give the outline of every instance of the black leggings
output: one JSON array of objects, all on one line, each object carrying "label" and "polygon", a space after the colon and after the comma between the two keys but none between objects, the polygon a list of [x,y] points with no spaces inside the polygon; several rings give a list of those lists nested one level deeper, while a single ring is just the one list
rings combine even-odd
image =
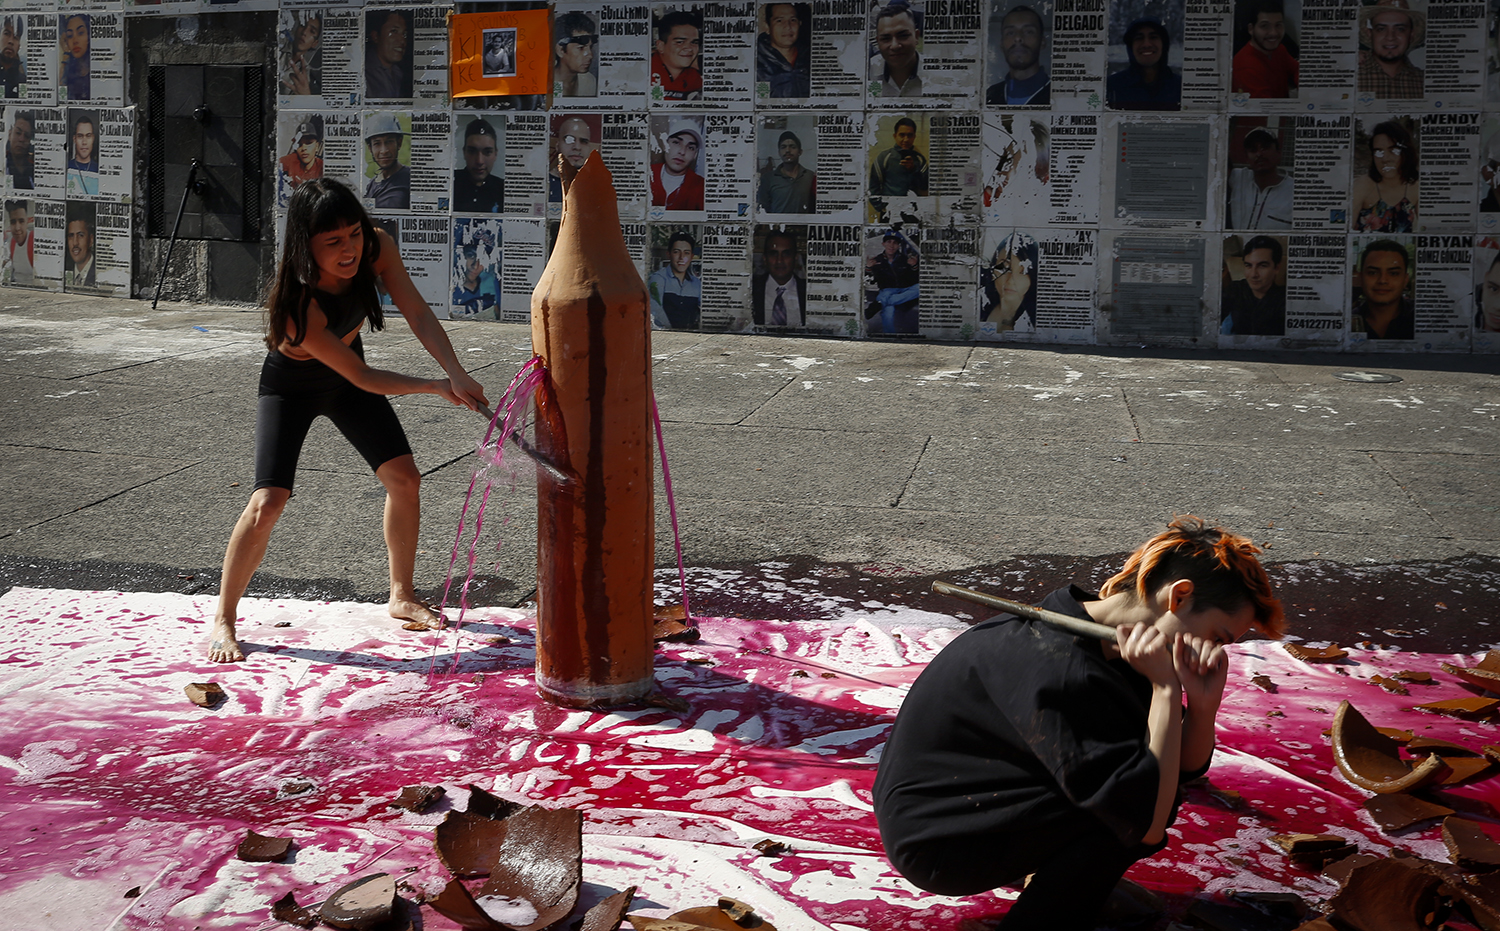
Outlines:
[{"label": "black leggings", "polygon": [[[267,354],[261,373],[257,414],[255,488],[276,487],[291,491],[302,446],[313,420],[320,415],[327,416],[374,470],[390,460],[412,452],[404,431],[390,403],[384,396],[360,389],[318,360],[296,360],[274,351]],[[361,340],[357,338],[350,346],[362,360],[364,356]]]}]

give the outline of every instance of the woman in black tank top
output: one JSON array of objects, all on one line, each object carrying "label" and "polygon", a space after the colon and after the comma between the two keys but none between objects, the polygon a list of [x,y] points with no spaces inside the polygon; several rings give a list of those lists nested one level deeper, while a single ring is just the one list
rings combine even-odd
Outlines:
[{"label": "woman in black tank top", "polygon": [[[443,620],[416,596],[413,580],[420,513],[420,476],[405,436],[386,395],[430,393],[477,411],[488,404],[482,386],[460,367],[447,335],[412,282],[388,233],[377,232],[353,191],[334,180],[305,181],[289,202],[282,261],[268,301],[267,356],[261,374],[257,417],[255,489],[232,534],[225,557],[220,596],[208,653],[211,662],[243,661],[244,651],[236,636],[237,604],[265,554],[271,531],[290,497],[300,449],[314,418],[326,415],[367,461],[386,491],[384,524],[390,571],[390,613],[408,629],[440,629]],[[359,333],[365,321],[373,332],[385,326],[376,283],[382,285],[414,333],[447,375],[443,378],[419,378],[367,366]]]}]

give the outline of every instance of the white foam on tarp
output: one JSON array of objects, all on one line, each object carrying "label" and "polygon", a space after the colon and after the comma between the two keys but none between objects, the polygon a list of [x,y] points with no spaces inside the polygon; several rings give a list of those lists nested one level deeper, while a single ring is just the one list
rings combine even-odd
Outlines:
[{"label": "white foam on tarp", "polygon": [[540,912],[526,899],[494,895],[475,897],[475,903],[484,913],[494,920],[513,927],[522,927],[530,925],[538,919]]},{"label": "white foam on tarp", "polygon": [[874,813],[873,805],[861,799],[857,796],[848,782],[841,780],[827,785],[805,790],[792,790],[763,785],[757,785],[749,787],[748,794],[752,797],[783,797],[813,799],[817,798],[831,800],[862,811]]},{"label": "white foam on tarp", "polygon": [[19,785],[24,785],[42,782],[53,776],[82,769],[87,766],[87,753],[75,753],[78,744],[72,740],[37,741],[24,747],[19,758],[14,760],[7,759],[7,765],[17,770],[18,774],[13,781]]}]

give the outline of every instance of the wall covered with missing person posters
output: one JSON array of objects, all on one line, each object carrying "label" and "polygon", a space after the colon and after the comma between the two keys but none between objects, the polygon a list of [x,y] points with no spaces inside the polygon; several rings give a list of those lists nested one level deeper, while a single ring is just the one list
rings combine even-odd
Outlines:
[{"label": "wall covered with missing person posters", "polygon": [[275,83],[274,208],[279,216],[299,183],[324,175],[350,183],[397,242],[416,282],[441,317],[523,322],[561,212],[557,158],[580,164],[596,150],[614,175],[626,237],[650,291],[653,324],[660,328],[898,338],[1282,348],[1496,351],[1500,338],[1500,0],[959,0],[766,2],[462,3],[457,7],[291,0],[129,2],[4,0],[0,76],[7,143],[4,284],[128,295],[136,101],[126,99],[125,42],[140,17],[263,9],[279,23],[266,63]]}]

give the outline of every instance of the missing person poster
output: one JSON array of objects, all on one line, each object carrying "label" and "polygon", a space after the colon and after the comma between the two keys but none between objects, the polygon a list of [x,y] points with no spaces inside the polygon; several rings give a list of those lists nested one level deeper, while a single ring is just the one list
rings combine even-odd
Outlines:
[{"label": "missing person poster", "polygon": [[[807,106],[859,111],[863,108],[869,55],[866,34],[866,6],[856,0],[814,0],[809,4],[763,4],[761,8],[769,32],[786,13],[786,5],[799,18],[795,43],[806,49],[809,57]],[[761,69],[761,44],[772,41],[757,39],[757,105],[776,107],[780,99],[793,98],[800,89],[800,76],[778,81],[780,71],[774,64]],[[810,26],[801,11],[808,7],[812,8]],[[784,42],[784,28],[773,39]],[[801,37],[805,25],[808,38]]]},{"label": "missing person poster", "polygon": [[650,246],[645,281],[648,297],[651,329],[701,330],[703,290],[705,283],[701,258],[702,226],[697,224],[677,223],[660,223],[651,225]]},{"label": "missing person poster", "polygon": [[61,291],[63,287],[64,270],[67,254],[66,242],[67,206],[63,200],[31,200],[32,221],[34,241],[30,258],[34,267],[32,286],[49,291]]},{"label": "missing person poster", "polygon": [[445,316],[449,319],[500,320],[503,301],[501,278],[503,271],[504,223],[499,217],[459,217],[452,220],[450,267],[451,292]]},{"label": "missing person poster", "polygon": [[[734,223],[704,224],[698,227],[700,238],[698,245],[701,269],[706,270],[700,299],[700,328],[706,331],[750,332],[757,325],[752,312],[753,301],[746,301],[746,295],[752,292],[750,253],[752,233],[750,225]],[[764,304],[760,303],[763,316]]]},{"label": "missing person poster", "polygon": [[1105,87],[1105,105],[1112,110],[1151,111],[1174,111],[1182,109],[1185,0],[1164,0],[1160,2],[1117,2],[1110,6]]},{"label": "missing person poster", "polygon": [[6,286],[48,290],[61,290],[61,229],[55,226],[49,231],[53,234],[48,245],[39,248],[36,211],[42,202],[32,200],[7,198],[5,202],[5,220],[3,246],[3,263],[0,267],[0,282]]},{"label": "missing person poster", "polygon": [[0,76],[4,82],[0,85],[7,100],[17,100],[49,105],[56,102],[59,46],[58,37],[58,20],[56,15],[8,13],[4,16],[4,28],[17,38],[18,46],[15,61],[8,63],[0,49]]},{"label": "missing person poster", "polygon": [[[416,110],[411,113],[411,165],[416,167],[410,182],[411,210],[448,213],[451,208],[451,187],[454,173],[447,168],[454,158],[452,150],[453,114],[447,110]],[[367,144],[373,151],[374,145],[368,134],[369,124],[367,120]]]},{"label": "missing person poster", "polygon": [[1035,2],[1018,1],[996,4],[990,8],[986,25],[984,106],[1008,109],[1029,108],[1046,109],[1051,103],[1053,88],[1051,52],[1053,32],[1052,1]]},{"label": "missing person poster", "polygon": [[1102,117],[1097,114],[1056,114],[1052,118],[1048,141],[1050,152],[1047,185],[1050,189],[1051,223],[1062,225],[1091,225],[1099,222],[1099,205]]},{"label": "missing person poster", "polygon": [[[1049,115],[1045,113],[1004,113],[986,112],[983,117],[982,185],[981,198],[983,220],[988,225],[1017,225],[1051,218],[1052,206]],[[1094,174],[1093,197],[1097,199],[1097,170]]]},{"label": "missing person poster", "polygon": [[59,60],[57,100],[61,103],[83,102],[119,107],[124,105],[124,16],[122,12],[69,12],[58,15]]},{"label": "missing person poster", "polygon": [[[1288,46],[1287,52],[1298,64],[1298,100],[1309,109],[1346,108],[1353,102],[1357,68],[1361,60],[1356,26],[1360,6],[1348,0],[1300,0],[1300,16],[1292,17],[1296,25],[1286,27],[1298,43],[1297,54],[1293,57]],[[1236,19],[1249,29],[1252,14],[1248,5],[1243,14]],[[1262,22],[1262,31],[1274,31],[1274,24]]]},{"label": "missing person poster", "polygon": [[1182,70],[1182,110],[1219,111],[1227,89],[1225,64],[1230,61],[1228,36],[1231,28],[1233,0],[1186,0],[1184,7]]},{"label": "missing person poster", "polygon": [[980,5],[956,0],[917,0],[909,4],[872,5],[869,24],[870,48],[867,93],[867,107],[903,108],[913,104],[902,98],[921,97],[923,107],[977,107],[983,77],[981,47],[985,24]]},{"label": "missing person poster", "polygon": [[1428,106],[1434,108],[1477,108],[1481,106],[1486,78],[1487,15],[1484,6],[1468,0],[1426,0],[1424,87]]},{"label": "missing person poster", "polygon": [[[803,252],[807,283],[808,327],[817,332],[853,336],[859,334],[864,266],[863,226],[855,224],[834,224],[823,222],[811,222],[804,227]],[[765,237],[761,236],[761,254],[765,262]]]},{"label": "missing person poster", "polygon": [[1350,346],[1369,351],[1390,350],[1402,351],[1464,348],[1468,344],[1474,310],[1472,283],[1473,241],[1471,236],[1379,234],[1360,234],[1350,237]]},{"label": "missing person poster", "polygon": [[[391,233],[398,247],[402,261],[420,295],[436,312],[447,307],[449,275],[449,217],[377,215],[371,219]],[[382,293],[382,303],[387,313],[398,312],[388,294]]]},{"label": "missing person poster", "polygon": [[1287,230],[1293,227],[1295,218],[1296,180],[1293,169],[1296,157],[1295,116],[1252,116],[1244,115],[1229,118],[1225,228],[1231,230]]},{"label": "missing person poster", "polygon": [[1473,237],[1458,235],[1417,235],[1416,240],[1416,265],[1421,270],[1416,284],[1415,348],[1425,351],[1468,348],[1475,311],[1475,295],[1472,285]]},{"label": "missing person poster", "polygon": [[317,108],[350,108],[358,106],[364,94],[363,63],[367,41],[364,34],[365,10],[331,5],[327,7],[295,11],[283,10],[280,16],[278,34],[278,105]]},{"label": "missing person poster", "polygon": [[449,104],[448,85],[449,78],[447,37],[448,32],[446,19],[450,10],[439,6],[415,7],[412,11],[413,46],[412,51],[412,105],[417,108],[447,108]]},{"label": "missing person poster", "polygon": [[366,208],[373,212],[408,211],[413,207],[412,174],[412,116],[411,112],[379,111],[364,111],[362,128],[363,146],[359,190]]},{"label": "missing person poster", "polygon": [[974,293],[977,270],[977,259],[984,231],[981,227],[949,225],[923,229],[918,246],[920,253],[920,285],[923,297],[919,328],[924,337],[942,339],[972,339],[975,333],[975,310]]},{"label": "missing person poster", "polygon": [[1102,339],[1118,342],[1146,341],[1164,345],[1192,345],[1204,336],[1206,271],[1210,268],[1208,242],[1204,235],[1127,231],[1104,235],[1110,269],[1100,276],[1103,328]]},{"label": "missing person poster", "polygon": [[516,218],[508,217],[501,220],[504,261],[501,268],[501,313],[499,318],[502,322],[525,323],[529,321],[532,292],[546,265],[546,232],[544,218]]},{"label": "missing person poster", "polygon": [[[513,113],[505,116],[505,146],[503,150],[504,178],[505,184],[503,212],[509,216],[547,217],[549,192],[549,123],[547,114]],[[469,118],[469,113],[456,116],[461,121]]]},{"label": "missing person poster", "polygon": [[[814,136],[816,140],[816,160],[809,160],[806,153],[799,157],[799,164],[813,166],[816,176],[816,214],[847,222],[860,222],[863,214],[867,191],[865,128],[863,114],[859,112],[844,113],[817,113]],[[784,130],[776,130],[771,122],[758,129],[757,140],[774,135],[778,141],[777,156],[781,159],[780,140],[785,131],[797,132],[795,119],[788,115]],[[785,164],[782,158],[778,168],[785,174]]]},{"label": "missing person poster", "polygon": [[1098,236],[1095,230],[986,228],[978,259],[977,338],[987,340],[1074,343],[1093,342]]},{"label": "missing person poster", "polygon": [[1293,204],[1293,226],[1300,230],[1347,230],[1349,226],[1349,186],[1351,182],[1351,151],[1354,120],[1350,114],[1338,115],[1303,115],[1296,117],[1293,145],[1294,151],[1295,198]]},{"label": "missing person poster", "polygon": [[[756,114],[755,149],[755,197],[757,217],[795,217],[810,214],[833,212],[828,203],[820,211],[818,200],[827,196],[819,187],[824,183],[819,176],[821,146],[818,130],[820,115],[816,113],[763,113]],[[847,189],[841,205],[845,212],[852,212],[857,205],[849,200]],[[845,177],[845,188],[853,186],[853,179]]]},{"label": "missing person poster", "polygon": [[1136,117],[1116,118],[1111,158],[1105,160],[1103,183],[1110,209],[1109,219],[1120,225],[1205,229],[1216,227],[1220,221],[1218,178],[1213,173],[1216,151],[1212,129],[1207,119],[1155,119]]},{"label": "missing person poster", "polygon": [[[756,4],[752,2],[730,2],[719,0],[696,5],[701,12],[701,48],[698,65],[702,68],[701,82],[702,88],[701,101],[734,110],[748,110],[752,108],[756,63]],[[656,47],[663,50],[656,60],[671,64],[682,48],[674,38]]]},{"label": "missing person poster", "polygon": [[1313,233],[1293,233],[1286,237],[1286,302],[1285,337],[1302,342],[1337,344],[1345,340],[1347,280],[1347,240],[1343,234]]},{"label": "missing person poster", "polygon": [[549,10],[539,10],[455,14],[448,19],[450,76],[449,84],[453,98],[500,95],[547,94],[551,88],[552,52]]},{"label": "missing person poster", "polygon": [[749,113],[720,112],[706,114],[704,121],[704,165],[714,165],[714,170],[704,174],[704,208],[709,221],[747,221],[751,215],[751,207],[755,199],[755,172],[754,117]]},{"label": "missing person poster", "polygon": [[[309,151],[293,151],[309,132],[316,133],[321,125],[322,137],[322,164],[303,169],[309,174],[316,169],[322,177],[334,178],[348,185],[359,194],[365,190],[364,167],[368,147],[365,142],[362,115],[359,111],[331,110],[317,114],[306,111],[294,111],[289,115],[300,117],[295,124],[281,121],[282,114],[278,113],[278,150],[285,153],[278,161],[278,174],[319,149],[317,145],[308,146]],[[279,133],[284,124],[291,133],[304,133],[298,140],[293,140],[290,134],[283,140]],[[287,197],[296,185],[288,184]]]},{"label": "missing person poster", "polygon": [[585,108],[601,110],[639,110],[648,107],[649,57],[652,46],[650,6],[644,3],[600,6],[596,3],[565,3],[557,3],[553,25],[551,77],[553,107],[558,108]]},{"label": "missing person poster", "polygon": [[1352,157],[1351,210],[1351,229],[1356,232],[1383,233],[1409,233],[1417,231],[1421,205],[1421,155],[1420,120],[1406,115],[1364,114],[1356,118]]},{"label": "missing person poster", "polygon": [[864,336],[915,337],[921,333],[923,294],[923,271],[919,229],[905,230],[894,225],[879,224],[866,227],[863,248],[865,258],[862,323]]},{"label": "missing person poster", "polygon": [[1287,333],[1288,285],[1288,236],[1268,233],[1226,235],[1222,242],[1221,292],[1218,301],[1220,346],[1275,345]]},{"label": "missing person poster", "polygon": [[65,207],[65,221],[63,285],[65,291],[111,296],[129,296],[132,247],[130,233],[130,204],[96,203],[68,200]]},{"label": "missing person poster", "polygon": [[[134,139],[135,107],[125,108],[101,108],[93,111],[96,118],[97,178],[96,190],[88,196],[129,204],[132,200],[135,166]],[[76,151],[84,145],[82,136],[87,127],[74,124],[70,143]],[[70,161],[70,188],[72,165]]]},{"label": "missing person poster", "polygon": [[1472,349],[1476,352],[1491,352],[1500,351],[1500,241],[1491,236],[1481,236],[1474,239],[1473,285],[1476,306],[1473,320]]},{"label": "missing person poster", "polygon": [[1052,19],[1053,33],[1051,51],[1051,105],[1055,110],[1076,111],[1099,111],[1103,105],[1103,90],[1107,60],[1106,48],[1110,5],[1106,0],[1055,0]]},{"label": "missing person poster", "polygon": [[[33,189],[39,196],[61,198],[65,191],[68,154],[68,124],[65,110],[61,108],[42,108],[26,109],[10,108],[10,158],[8,168],[11,190]],[[15,147],[24,131],[27,115],[32,117],[33,134],[31,139],[30,188],[23,187],[25,180],[21,168],[27,159],[15,157]]]},{"label": "missing person poster", "polygon": [[[1320,94],[1309,88],[1305,91],[1301,78],[1311,61],[1308,57],[1302,14],[1309,4],[1297,1],[1268,4],[1262,0],[1235,0],[1229,37],[1229,102],[1231,111],[1245,110],[1257,113],[1286,113],[1317,108]],[[1348,83],[1341,90],[1343,99],[1348,99]],[[1308,26],[1314,26],[1316,21],[1310,20]]]},{"label": "missing person poster", "polygon": [[1420,119],[1419,137],[1421,141],[1420,166],[1422,200],[1418,216],[1418,228],[1425,232],[1471,232],[1476,228],[1477,206],[1483,195],[1478,190],[1475,166],[1479,160],[1481,115],[1476,112],[1439,112],[1423,114]]}]

